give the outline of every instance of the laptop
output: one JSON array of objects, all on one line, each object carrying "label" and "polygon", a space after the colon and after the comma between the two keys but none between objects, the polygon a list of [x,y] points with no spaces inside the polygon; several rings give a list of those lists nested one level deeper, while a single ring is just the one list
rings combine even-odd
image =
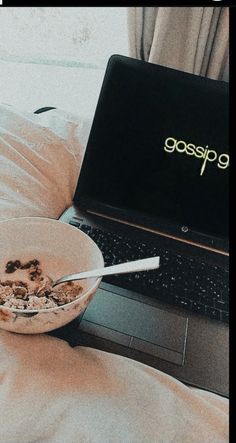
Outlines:
[{"label": "laptop", "polygon": [[156,368],[180,380],[188,385],[212,391],[223,396],[228,396],[229,349],[228,214],[228,182],[229,160],[228,137],[228,84],[123,56],[114,55],[109,59],[97,105],[72,206],[61,215],[60,220],[70,224],[88,234],[100,246],[106,266],[118,263],[154,256],[160,256],[160,267],[156,270],[104,277],[96,294],[73,333],[81,344],[126,356]]}]

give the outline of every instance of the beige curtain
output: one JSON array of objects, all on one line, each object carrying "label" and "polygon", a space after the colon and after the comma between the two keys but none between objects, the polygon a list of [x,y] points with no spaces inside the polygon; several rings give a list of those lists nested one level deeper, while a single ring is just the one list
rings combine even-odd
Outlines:
[{"label": "beige curtain", "polygon": [[215,79],[229,81],[229,8],[225,7],[130,7],[128,10],[128,19],[130,52],[130,56],[140,59],[192,73]]}]

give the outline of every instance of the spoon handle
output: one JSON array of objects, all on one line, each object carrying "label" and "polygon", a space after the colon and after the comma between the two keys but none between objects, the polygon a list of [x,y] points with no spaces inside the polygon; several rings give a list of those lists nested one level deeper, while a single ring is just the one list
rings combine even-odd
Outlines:
[{"label": "spoon handle", "polygon": [[100,277],[108,275],[142,271],[147,270],[155,269],[159,268],[160,258],[159,256],[154,257],[133,261],[111,266],[79,273],[65,276],[59,279],[53,283],[53,287],[61,283],[76,280],[84,279],[92,277]]}]

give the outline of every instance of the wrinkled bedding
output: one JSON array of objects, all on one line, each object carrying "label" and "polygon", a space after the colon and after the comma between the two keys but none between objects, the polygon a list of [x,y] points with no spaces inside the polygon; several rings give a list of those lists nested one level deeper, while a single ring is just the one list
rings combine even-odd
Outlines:
[{"label": "wrinkled bedding", "polygon": [[126,358],[85,347],[72,348],[62,340],[44,335],[26,336],[13,334],[2,331],[0,338],[1,355],[0,360],[1,394],[0,412],[1,416],[0,441],[7,443],[43,443],[149,443],[220,443],[227,442],[228,412],[228,404],[226,400],[215,395],[191,389],[161,372]]},{"label": "wrinkled bedding", "polygon": [[[65,341],[45,335],[22,335],[1,330],[0,335],[0,443],[166,443],[228,443],[228,400],[208,392],[190,388],[164,373],[129,359],[86,347],[71,348]],[[80,169],[90,124],[57,110],[37,115],[26,115],[8,106],[0,105],[0,220],[23,216],[36,216],[57,218],[71,203]]]},{"label": "wrinkled bedding", "polygon": [[0,105],[0,220],[8,218],[23,216],[38,216],[54,218],[58,218],[65,208],[71,204],[84,152],[84,145],[81,141],[85,135],[84,125],[73,120],[71,116],[66,118],[62,111],[55,110],[42,114],[35,114],[23,115],[18,111],[14,111],[8,106]]}]

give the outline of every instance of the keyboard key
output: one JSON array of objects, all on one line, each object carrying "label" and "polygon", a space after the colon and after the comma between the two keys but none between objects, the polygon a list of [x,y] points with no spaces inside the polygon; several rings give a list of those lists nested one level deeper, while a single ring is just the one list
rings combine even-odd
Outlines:
[{"label": "keyboard key", "polygon": [[81,225],[80,229],[85,233],[88,234],[90,233],[92,228],[90,226],[86,225]]},{"label": "keyboard key", "polygon": [[219,309],[224,311],[229,312],[229,305],[226,301],[222,300],[217,300],[215,303],[215,307]]},{"label": "keyboard key", "polygon": [[177,296],[175,298],[175,304],[181,307],[189,309],[191,308],[191,301],[186,298]]},{"label": "keyboard key", "polygon": [[79,228],[80,227],[80,223],[75,220],[70,220],[69,223],[71,225]]},{"label": "keyboard key", "polygon": [[201,304],[202,303],[193,302],[192,307],[193,311],[200,314],[205,314],[205,305]]},{"label": "keyboard key", "polygon": [[220,320],[220,310],[209,307],[206,307],[206,312],[209,316],[209,317],[213,319]]}]

